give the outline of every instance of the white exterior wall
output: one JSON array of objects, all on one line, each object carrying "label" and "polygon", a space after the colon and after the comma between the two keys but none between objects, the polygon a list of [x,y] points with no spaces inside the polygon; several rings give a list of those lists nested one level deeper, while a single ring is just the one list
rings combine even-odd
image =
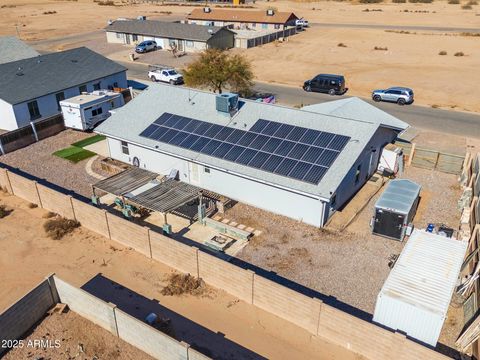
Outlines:
[{"label": "white exterior wall", "polygon": [[[12,130],[29,125],[30,123],[30,115],[28,109],[28,102],[35,100],[37,101],[39,110],[42,118],[46,118],[60,113],[56,99],[55,93],[44,96],[18,104],[12,106],[13,108],[15,123],[9,119],[4,126],[4,114],[3,109],[0,105],[0,114],[3,118],[0,118],[0,128],[7,130]],[[75,96],[80,95],[79,86],[82,85],[87,85],[87,91],[89,92],[93,91],[93,84],[100,82],[100,89],[106,89],[111,86],[116,82],[120,88],[127,88],[126,72],[122,72],[103,78],[94,80],[84,84],[63,90],[66,99]],[[6,113],[8,116],[8,111]]]},{"label": "white exterior wall", "polygon": [[109,43],[118,43],[122,44],[125,43],[123,33],[120,38],[117,37],[117,33],[115,32],[113,32],[109,31],[111,32],[106,32],[106,36],[108,44]]},{"label": "white exterior wall", "polygon": [[14,111],[12,105],[0,99],[0,129],[5,130],[13,130],[17,128],[17,124]]},{"label": "white exterior wall", "polygon": [[247,204],[301,221],[317,227],[322,226],[323,212],[323,203],[319,200],[278,188],[216,169],[210,168],[210,173],[206,173],[202,165],[195,164],[187,160],[181,159],[138,146],[129,144],[129,155],[123,155],[120,140],[108,138],[110,156],[115,159],[132,164],[133,158],[137,157],[140,161],[140,167],[161,174],[168,175],[171,169],[179,170],[180,180],[223,195]]}]

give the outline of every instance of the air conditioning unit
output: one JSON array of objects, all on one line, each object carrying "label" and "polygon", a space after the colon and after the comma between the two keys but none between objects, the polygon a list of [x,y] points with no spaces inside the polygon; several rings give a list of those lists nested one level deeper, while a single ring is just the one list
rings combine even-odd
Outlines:
[{"label": "air conditioning unit", "polygon": [[220,94],[216,96],[216,110],[220,112],[231,114],[231,113],[236,111],[238,107],[238,96],[237,94],[229,93],[223,93],[225,94]]},{"label": "air conditioning unit", "polygon": [[274,10],[272,9],[267,9],[267,16],[273,16],[274,14]]},{"label": "air conditioning unit", "polygon": [[210,13],[211,12],[211,8],[209,7],[204,7],[204,9],[203,9],[205,13]]}]

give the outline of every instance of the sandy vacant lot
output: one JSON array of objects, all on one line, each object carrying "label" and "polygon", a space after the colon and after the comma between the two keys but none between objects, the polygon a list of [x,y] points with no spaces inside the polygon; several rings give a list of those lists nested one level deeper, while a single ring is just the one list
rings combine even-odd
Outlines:
[{"label": "sandy vacant lot", "polygon": [[142,351],[116,337],[106,330],[94,324],[86,319],[71,311],[64,313],[55,312],[43,319],[24,339],[24,344],[34,343],[37,340],[50,341],[52,345],[59,341],[59,346],[43,347],[27,346],[10,350],[4,357],[5,360],[28,359],[28,358],[37,359],[60,360],[80,358],[91,359],[114,359],[123,360],[136,359],[153,360],[153,358]]},{"label": "sandy vacant lot", "polygon": [[167,283],[167,275],[171,274],[172,269],[89,231],[81,228],[60,240],[53,240],[45,236],[43,227],[46,211],[39,208],[29,209],[28,203],[18,198],[0,193],[0,202],[14,211],[0,221],[0,312],[38,284],[48,274],[52,272],[74,285],[81,287],[106,301],[111,301],[127,312],[141,319],[152,311],[170,318],[177,339],[192,344],[214,358],[255,359],[262,357],[281,359],[360,359],[346,350],[325,342],[312,342],[308,332],[292,324],[241,301],[220,290],[209,291],[206,296],[164,296],[160,292]]},{"label": "sandy vacant lot", "polygon": [[[478,68],[480,64],[480,37],[470,37],[441,33],[423,32],[409,33],[387,32],[383,30],[363,29],[330,29],[313,27],[305,32],[291,37],[287,43],[273,43],[250,49],[244,53],[253,61],[255,74],[259,80],[297,86],[301,86],[304,80],[311,78],[319,73],[337,73],[345,75],[348,89],[348,94],[369,97],[372,90],[393,86],[406,86],[414,89],[416,104],[453,108],[459,110],[480,111],[480,104],[475,88],[480,79]],[[464,52],[464,57],[454,56],[455,52]],[[447,55],[443,56],[439,55],[439,51],[446,51]],[[373,50],[377,46],[388,50]],[[339,47],[340,42],[347,47]]]}]

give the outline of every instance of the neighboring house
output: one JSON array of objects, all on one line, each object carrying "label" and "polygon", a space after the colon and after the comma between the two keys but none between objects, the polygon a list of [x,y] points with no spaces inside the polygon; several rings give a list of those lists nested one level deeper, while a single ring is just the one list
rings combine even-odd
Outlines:
[{"label": "neighboring house", "polygon": [[293,12],[280,12],[273,10],[249,10],[227,9],[213,9],[208,6],[203,8],[195,8],[187,18],[187,22],[191,24],[218,26],[231,26],[235,29],[268,30],[282,30],[291,26],[295,26],[295,22],[298,18]]},{"label": "neighboring house", "polygon": [[105,28],[108,43],[113,43],[132,44],[141,42],[145,40],[154,40],[161,49],[170,49],[173,44],[180,51],[190,52],[201,51],[210,48],[226,49],[234,47],[234,33],[228,29],[214,26],[208,27],[197,25],[149,20],[116,20]]},{"label": "neighboring house", "polygon": [[37,51],[20,40],[16,37],[12,36],[5,36],[0,38],[0,64],[6,63],[29,58],[35,57],[40,55]]},{"label": "neighboring house", "polygon": [[236,98],[234,94],[216,94],[168,85],[152,84],[148,89],[114,114],[97,128],[96,132],[107,136],[110,154],[112,158],[166,175],[174,169],[178,170],[180,180],[223,195],[244,203],[319,227],[323,227],[330,216],[356,193],[376,170],[382,148],[396,138],[398,133],[408,128],[407,124],[358,99],[352,100],[354,113],[349,113],[347,105],[342,100],[329,103],[325,111],[333,114],[336,108],[345,108],[338,116],[323,113],[322,105],[295,109]]},{"label": "neighboring house", "polygon": [[112,89],[116,87],[127,88],[126,68],[84,47],[43,55],[37,57],[0,64],[0,124],[0,129],[11,130],[26,126],[33,121],[61,113],[59,102],[82,93],[102,89]]}]

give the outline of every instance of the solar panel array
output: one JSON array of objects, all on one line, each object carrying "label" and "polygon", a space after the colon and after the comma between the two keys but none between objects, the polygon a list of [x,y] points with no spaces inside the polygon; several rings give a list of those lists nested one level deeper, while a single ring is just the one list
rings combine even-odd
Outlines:
[{"label": "solar panel array", "polygon": [[232,162],[306,182],[314,184],[318,184],[350,139],[346,136],[260,119],[247,131],[210,123],[168,113],[164,113],[139,135],[144,137]]}]

